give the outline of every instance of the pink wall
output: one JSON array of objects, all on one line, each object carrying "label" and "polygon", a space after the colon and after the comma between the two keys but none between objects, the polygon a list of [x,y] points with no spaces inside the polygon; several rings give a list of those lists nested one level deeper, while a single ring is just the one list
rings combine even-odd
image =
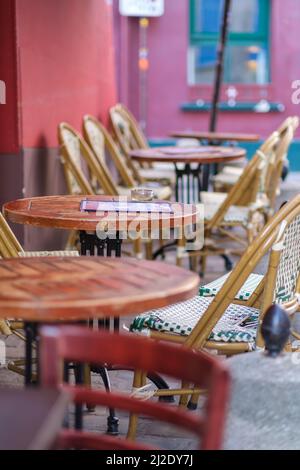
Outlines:
[{"label": "pink wall", "polygon": [[19,143],[18,113],[17,100],[17,70],[16,47],[15,20],[15,8],[13,0],[8,0],[5,2],[0,2],[0,46],[1,50],[0,55],[0,80],[4,81],[6,85],[6,104],[0,104],[0,153],[13,153],[18,151]]},{"label": "pink wall", "polygon": [[[149,36],[149,49],[150,67],[148,79],[148,136],[166,136],[169,131],[177,129],[208,129],[209,113],[193,113],[182,112],[179,108],[182,103],[203,99],[209,101],[211,97],[211,88],[206,86],[189,87],[187,83],[188,14],[188,0],[165,0],[165,15],[160,18],[150,20]],[[250,101],[257,102],[266,95],[268,100],[283,103],[286,109],[285,113],[274,113],[260,115],[252,113],[221,113],[218,123],[218,130],[229,130],[255,132],[259,131],[262,136],[266,135],[280,123],[286,115],[299,114],[299,106],[293,105],[291,101],[291,84],[293,80],[300,79],[300,43],[299,39],[300,21],[299,0],[272,0],[272,16],[271,61],[272,83],[267,86],[239,87],[239,99],[243,101]],[[121,98],[128,102],[135,114],[139,114],[138,95],[137,53],[138,37],[138,19],[131,19],[127,21],[129,32],[124,28],[129,45],[127,67],[130,78],[129,89],[126,94],[122,89]],[[120,19],[115,11],[116,25],[120,24]],[[119,39],[120,44],[124,43],[124,36]]]},{"label": "pink wall", "polygon": [[20,63],[19,67],[22,143],[23,147],[57,147],[57,124],[64,119],[80,129],[83,114],[90,113],[105,119],[107,115],[107,110],[116,100],[114,59],[112,41],[111,7],[106,0],[16,0],[17,8],[17,23]]}]

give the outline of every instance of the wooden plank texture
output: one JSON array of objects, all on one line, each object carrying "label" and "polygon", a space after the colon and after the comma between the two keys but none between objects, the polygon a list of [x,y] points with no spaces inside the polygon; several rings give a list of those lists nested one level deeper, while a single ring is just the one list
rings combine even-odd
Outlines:
[{"label": "wooden plank texture", "polygon": [[172,147],[161,147],[146,149],[133,150],[130,154],[133,159],[142,162],[162,162],[185,163],[212,164],[225,163],[242,159],[246,156],[246,152],[243,148],[235,147],[207,146],[201,146],[197,147],[190,147],[186,148]]},{"label": "wooden plank texture", "polygon": [[[196,205],[172,203],[173,213],[167,214],[152,213],[151,217],[147,214],[142,213],[138,214],[131,213],[127,214],[126,220],[123,213],[119,218],[116,212],[110,213],[107,212],[103,213],[85,212],[80,210],[80,202],[85,199],[85,196],[74,196],[50,196],[21,199],[6,203],[3,207],[4,215],[11,221],[15,223],[26,224],[43,227],[47,227],[76,230],[96,231],[99,223],[102,223],[101,229],[104,230],[106,221],[108,224],[113,223],[116,230],[126,230],[133,220],[137,230],[139,229],[139,223],[150,228],[154,221],[157,228],[161,227],[168,220],[170,228],[189,225],[196,222],[198,211]],[[105,201],[118,201],[120,197],[104,196],[95,196],[89,195],[88,200]],[[155,201],[162,204],[166,201]],[[124,202],[124,198],[120,199]]]},{"label": "wooden plank texture", "polygon": [[170,304],[188,299],[197,293],[199,278],[197,274],[165,263],[127,258],[78,257],[48,258],[20,258],[0,260],[0,317],[5,318],[11,317],[41,322],[82,320],[95,317],[129,315],[139,313],[152,308],[159,308]]},{"label": "wooden plank texture", "polygon": [[232,132],[231,133],[223,132],[215,132],[193,131],[176,131],[170,133],[170,136],[177,138],[194,138],[200,140],[212,141],[221,143],[226,142],[256,142],[260,139],[259,135],[253,134],[236,133]]}]

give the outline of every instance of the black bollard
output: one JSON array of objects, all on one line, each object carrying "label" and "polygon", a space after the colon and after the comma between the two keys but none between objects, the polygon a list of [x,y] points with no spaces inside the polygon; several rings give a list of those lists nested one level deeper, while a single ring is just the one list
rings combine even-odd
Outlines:
[{"label": "black bollard", "polygon": [[278,305],[272,305],[267,311],[262,324],[261,329],[262,336],[265,342],[265,347],[268,356],[273,357],[277,357],[282,351],[288,339],[290,334],[291,326],[290,320],[287,314],[283,308]]}]

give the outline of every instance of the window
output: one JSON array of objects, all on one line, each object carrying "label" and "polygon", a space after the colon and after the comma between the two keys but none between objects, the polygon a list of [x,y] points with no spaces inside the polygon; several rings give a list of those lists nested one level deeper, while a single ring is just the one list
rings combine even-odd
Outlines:
[{"label": "window", "polygon": [[[224,79],[225,83],[258,84],[262,85],[269,82],[269,59],[268,54],[270,0],[233,0],[231,10],[230,29],[225,57]],[[189,84],[212,84],[213,82],[218,43],[223,11],[224,0],[190,0],[190,45],[188,57],[188,72]]]}]

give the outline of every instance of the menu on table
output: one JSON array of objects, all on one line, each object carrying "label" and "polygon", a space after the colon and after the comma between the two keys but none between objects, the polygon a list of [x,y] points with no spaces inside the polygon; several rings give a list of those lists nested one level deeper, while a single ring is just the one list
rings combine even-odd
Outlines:
[{"label": "menu on table", "polygon": [[101,201],[85,199],[81,201],[80,206],[80,211],[95,212],[121,212],[134,213],[138,212],[151,213],[160,213],[171,214],[175,211],[173,211],[171,203],[165,202],[166,203],[156,202],[146,202],[124,201]]}]

